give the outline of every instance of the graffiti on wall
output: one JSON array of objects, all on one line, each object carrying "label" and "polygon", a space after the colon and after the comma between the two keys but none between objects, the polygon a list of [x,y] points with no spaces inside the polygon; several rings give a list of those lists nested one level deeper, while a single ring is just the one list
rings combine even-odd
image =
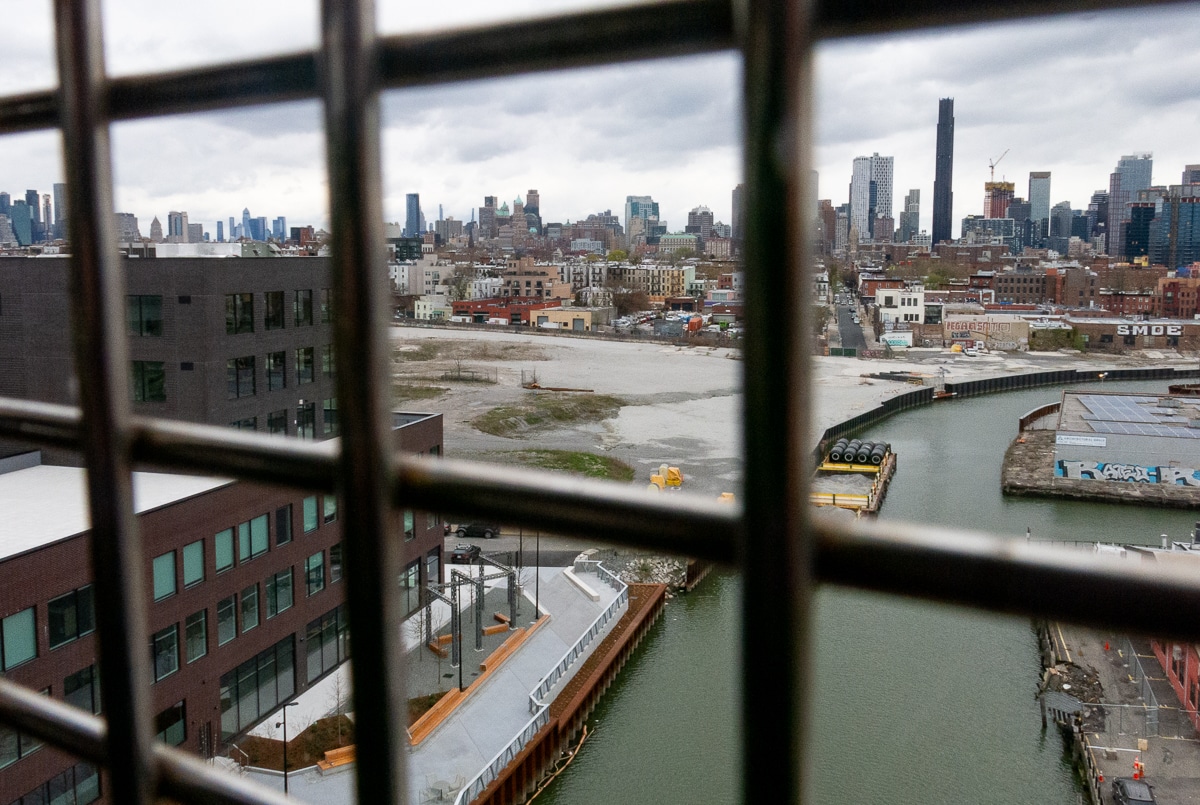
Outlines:
[{"label": "graffiti on wall", "polygon": [[1065,460],[1057,460],[1055,466],[1055,477],[1080,480],[1119,481],[1123,482],[1154,483],[1200,487],[1200,471],[1192,468],[1163,466],[1151,467],[1129,464]]}]

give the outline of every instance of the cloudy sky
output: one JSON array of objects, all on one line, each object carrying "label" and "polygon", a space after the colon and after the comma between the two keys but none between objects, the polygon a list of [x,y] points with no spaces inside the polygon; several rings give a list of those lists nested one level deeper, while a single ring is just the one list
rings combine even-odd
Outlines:
[{"label": "cloudy sky", "polygon": [[[845,202],[853,156],[875,153],[894,156],[896,210],[909,187],[922,190],[922,227],[930,228],[937,99],[956,98],[955,218],[981,211],[989,160],[1007,152],[995,171],[1025,195],[1029,170],[1052,170],[1052,200],[1084,208],[1092,191],[1105,187],[1120,154],[1153,151],[1156,184],[1177,183],[1184,163],[1200,163],[1200,16],[1193,5],[1037,20],[1014,25],[948,29],[925,34],[840,41],[820,48],[816,160],[822,198]],[[622,211],[626,194],[653,195],[671,226],[682,228],[689,209],[702,203],[729,222],[731,189],[740,178],[739,59],[722,54],[393,93],[384,96],[385,216],[402,222],[405,193],[419,191],[428,220],[443,212],[466,221],[487,194],[509,200],[537,187],[545,220],[574,220],[604,209]],[[152,218],[180,209],[215,235],[215,221],[250,213],[321,225],[328,220],[319,106],[314,102],[119,124],[113,134],[117,209],[137,214],[145,234]],[[160,0],[109,0],[104,21],[109,72],[131,74],[309,48],[317,42],[317,3],[294,0],[188,3],[186,13]],[[50,0],[0,0],[1,94],[54,86]],[[566,10],[583,5],[581,0],[466,1],[451,5],[379,1],[380,30],[399,33]],[[57,134],[33,133],[0,138],[0,189],[21,196],[27,187],[46,192],[63,177]]]}]

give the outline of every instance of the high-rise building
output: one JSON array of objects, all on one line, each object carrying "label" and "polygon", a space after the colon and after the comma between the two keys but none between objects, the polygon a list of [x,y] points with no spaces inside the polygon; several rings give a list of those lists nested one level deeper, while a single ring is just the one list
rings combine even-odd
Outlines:
[{"label": "high-rise building", "polygon": [[54,232],[51,197],[48,193],[42,196],[42,219],[43,223],[42,236],[42,240],[50,240],[54,237],[53,232]]},{"label": "high-rise building", "polygon": [[239,236],[234,216],[230,216],[228,219],[228,235],[230,240],[236,240]]},{"label": "high-rise building", "polygon": [[1147,153],[1122,156],[1110,178],[1108,206],[1108,219],[1106,231],[1106,249],[1109,255],[1119,258],[1124,258],[1125,237],[1124,222],[1129,219],[1128,205],[1137,198],[1138,191],[1149,188],[1151,184],[1152,166],[1152,155]]},{"label": "high-rise building", "polygon": [[479,208],[479,217],[478,222],[479,236],[483,238],[494,238],[497,234],[497,225],[496,220],[497,208],[495,196],[484,196],[484,206]]},{"label": "high-rise building", "polygon": [[150,232],[150,238],[151,242],[158,243],[163,242],[164,239],[162,225],[156,215],[151,223]]},{"label": "high-rise building", "polygon": [[699,234],[702,239],[711,237],[713,224],[715,220],[712,210],[702,205],[696,207],[689,211],[688,218],[688,223],[685,229],[685,233]]},{"label": "high-rise building", "polygon": [[0,215],[8,216],[11,206],[11,197],[9,193],[5,192],[0,192]]},{"label": "high-rise building", "polygon": [[1200,184],[1200,164],[1191,164],[1184,167],[1181,185]]},{"label": "high-rise building", "polygon": [[901,213],[899,227],[899,242],[906,243],[910,242],[913,236],[919,233],[920,215],[920,189],[910,189],[905,198],[904,209]]},{"label": "high-rise building", "polygon": [[1047,236],[1049,228],[1051,179],[1051,171],[1034,171],[1029,174],[1028,200],[1030,205],[1030,218],[1035,228],[1034,237],[1037,241]]},{"label": "high-rise building", "polygon": [[1013,201],[1015,197],[1015,184],[1011,182],[999,181],[985,182],[985,194],[983,210],[983,217],[989,219],[1006,217],[1008,207]]},{"label": "high-rise building", "polygon": [[224,242],[224,222],[218,220],[216,223],[216,236],[217,242]]},{"label": "high-rise building", "polygon": [[118,238],[118,242],[123,243],[130,243],[140,241],[141,237],[137,218],[133,214],[119,212],[115,214]]},{"label": "high-rise building", "polygon": [[167,242],[172,243],[189,243],[189,232],[187,212],[171,211],[168,214]]},{"label": "high-rise building", "polygon": [[[744,238],[745,192],[743,184],[738,184],[733,190],[731,195],[732,209],[731,221],[732,231],[732,236],[735,241],[740,243]],[[832,242],[833,233],[828,231],[827,236]]]},{"label": "high-rise building", "polygon": [[1149,256],[1152,263],[1166,266],[1170,270],[1200,261],[1200,183],[1171,186],[1161,201],[1161,212],[1150,224]]},{"label": "high-rise building", "polygon": [[54,228],[53,237],[64,240],[68,239],[66,183],[56,183],[53,185],[54,205]]},{"label": "high-rise building", "polygon": [[34,223],[32,210],[24,200],[17,200],[10,205],[9,210],[10,223],[14,232],[16,242],[20,246],[30,246],[34,241]]},{"label": "high-rise building", "polygon": [[285,216],[279,216],[272,221],[272,237],[279,241],[287,240],[288,230]]},{"label": "high-rise building", "polygon": [[952,190],[954,137],[954,98],[939,99],[939,111],[937,127],[933,208],[932,240],[934,244],[950,240],[953,217],[953,194]]},{"label": "high-rise building", "polygon": [[632,219],[639,218],[645,223],[651,219],[659,220],[659,204],[653,200],[651,196],[630,196],[626,198],[624,223],[626,232],[632,232],[633,228],[631,224]]},{"label": "high-rise building", "polygon": [[251,216],[248,208],[244,208],[242,215],[241,228],[240,233],[241,237],[249,239],[254,239],[253,234],[253,229]]},{"label": "high-rise building", "polygon": [[200,243],[204,241],[203,224],[197,223],[189,223],[187,227],[188,233],[188,243]]},{"label": "high-rise building", "polygon": [[419,237],[423,230],[421,218],[421,213],[420,202],[418,193],[410,193],[406,195],[406,216],[404,234],[407,237]]},{"label": "high-rise building", "polygon": [[[869,157],[855,157],[853,165],[850,192],[851,227],[857,229],[859,240],[864,241],[874,236],[875,220],[881,216],[891,218],[893,213],[892,201],[894,157],[881,157],[877,152]],[[886,236],[890,241],[890,233]]]}]

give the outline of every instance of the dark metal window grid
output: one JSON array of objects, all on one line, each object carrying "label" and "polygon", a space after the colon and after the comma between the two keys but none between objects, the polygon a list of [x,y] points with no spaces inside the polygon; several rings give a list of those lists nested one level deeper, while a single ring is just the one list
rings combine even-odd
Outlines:
[{"label": "dark metal window grid", "polygon": [[[134,463],[175,471],[197,471],[343,494],[348,602],[356,654],[354,685],[359,706],[358,792],[374,801],[404,801],[403,682],[397,673],[373,674],[371,668],[398,668],[396,584],[400,541],[389,539],[389,513],[397,507],[452,512],[737,564],[745,579],[741,641],[746,648],[769,640],[777,650],[758,657],[743,683],[742,797],[746,801],[800,801],[805,761],[811,597],[815,583],[833,583],[1009,613],[1033,614],[1200,640],[1200,579],[1167,568],[1109,567],[1089,557],[978,534],[878,523],[839,528],[809,521],[805,495],[811,399],[807,366],[807,315],[806,244],[813,44],[820,39],[1149,3],[1104,0],[851,2],[802,3],[797,0],[675,0],[462,30],[377,38],[372,3],[322,0],[322,44],[316,51],[110,81],[104,73],[99,0],[54,0],[59,89],[0,98],[0,134],[57,128],[63,137],[72,241],[72,312],[81,404],[78,408],[0,399],[0,434],[81,450],[87,460],[99,637],[108,716],[104,721],[0,679],[0,720],[109,768],[113,801],[143,805],[160,793],[187,801],[265,803],[287,801],[153,741],[141,550],[132,508],[130,471]],[[745,478],[740,508],[700,500],[647,498],[641,491],[445,460],[431,463],[387,453],[382,227],[378,97],[381,90],[730,49],[743,53],[746,211]],[[112,228],[109,126],[113,121],[312,98],[323,100],[335,258],[335,355],[354,355],[363,371],[339,373],[337,391],[342,412],[340,448],[131,415],[124,290]]]}]

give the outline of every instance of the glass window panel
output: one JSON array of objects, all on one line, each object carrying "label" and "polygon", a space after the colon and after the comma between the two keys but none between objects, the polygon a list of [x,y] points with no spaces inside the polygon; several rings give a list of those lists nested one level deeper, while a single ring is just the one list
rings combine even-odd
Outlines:
[{"label": "glass window panel", "polygon": [[242,632],[244,633],[256,627],[259,623],[258,600],[258,588],[256,584],[244,589],[241,594]]},{"label": "glass window panel", "polygon": [[7,617],[2,621],[3,639],[3,666],[6,670],[34,658],[36,654],[36,636],[34,611],[32,607]]},{"label": "glass window panel", "polygon": [[294,308],[295,312],[295,326],[306,326],[313,324],[313,300],[312,289],[308,290],[297,290],[295,293]]},{"label": "glass window panel", "polygon": [[186,661],[190,663],[206,655],[207,651],[206,610],[203,609],[187,617],[185,624]]},{"label": "glass window panel", "polygon": [[78,635],[77,604],[77,595],[75,591],[50,601],[47,606],[48,614],[49,647],[54,648],[74,640]]},{"label": "glass window panel", "polygon": [[265,307],[264,324],[266,330],[279,329],[284,327],[284,291],[265,292]]},{"label": "glass window panel", "polygon": [[311,682],[320,676],[322,672],[321,627],[321,623],[319,619],[308,624],[306,636],[306,658],[307,662],[306,673],[306,681]]},{"label": "glass window panel", "polygon": [[236,601],[235,596],[230,596],[218,602],[217,609],[218,645],[223,645],[236,638]]},{"label": "glass window panel", "polygon": [[179,666],[178,641],[177,625],[172,625],[156,633],[152,640],[155,680],[160,680],[176,672]]},{"label": "glass window panel", "polygon": [[267,368],[268,390],[271,391],[280,390],[286,388],[286,353],[282,351],[268,353],[267,358]]},{"label": "glass window panel", "polygon": [[91,764],[81,763],[74,767],[76,783],[75,789],[76,799],[76,805],[86,805],[100,798],[100,777],[95,768]]},{"label": "glass window panel", "polygon": [[197,540],[183,547],[183,584],[187,587],[202,581],[204,577],[204,545],[203,540]]},{"label": "glass window panel", "polygon": [[220,682],[220,700],[222,740],[226,741],[232,738],[238,731],[238,721],[236,687],[236,672],[230,672],[222,676]]},{"label": "glass window panel", "polygon": [[233,546],[233,529],[224,529],[216,534],[214,538],[215,554],[215,565],[218,572],[225,570],[233,566],[234,561]]},{"label": "glass window panel", "polygon": [[278,671],[277,675],[278,695],[280,701],[285,701],[294,695],[295,691],[294,646],[294,639],[290,635],[283,640],[276,644],[276,656]]},{"label": "glass window panel", "polygon": [[154,597],[156,601],[173,595],[176,591],[175,552],[171,551],[154,558],[153,563],[153,581]]},{"label": "glass window panel", "polygon": [[342,542],[331,546],[329,553],[330,565],[330,571],[329,575],[331,583],[337,582],[341,580],[343,572],[342,565]]},{"label": "glass window panel", "polygon": [[304,520],[303,524],[304,532],[309,532],[316,529],[318,524],[317,500],[316,496],[305,497],[303,504],[303,516]]},{"label": "glass window panel", "polygon": [[279,701],[277,691],[276,666],[275,652],[273,648],[261,653],[258,658],[258,701],[260,712],[269,713]]},{"label": "glass window panel", "polygon": [[244,729],[258,720],[259,716],[257,693],[257,667],[253,658],[238,668],[238,691],[239,729]]},{"label": "glass window panel", "polygon": [[306,572],[307,594],[311,596],[324,588],[323,557],[323,552],[318,552],[310,556],[306,561]]},{"label": "glass window panel", "polygon": [[324,522],[328,523],[336,520],[337,514],[337,499],[336,495],[324,495],[323,502]]},{"label": "glass window panel", "polygon": [[239,563],[248,561],[251,555],[250,523],[248,521],[238,524],[238,551]]},{"label": "glass window panel", "polygon": [[19,737],[17,731],[6,725],[0,724],[0,768],[6,767],[14,763],[20,758],[19,743]]},{"label": "glass window panel", "polygon": [[83,636],[95,631],[94,589],[92,585],[88,585],[76,591],[78,635]]},{"label": "glass window panel", "polygon": [[292,506],[289,504],[276,510],[275,523],[276,545],[282,545],[291,541],[292,537]]},{"label": "glass window panel", "polygon": [[251,541],[251,548],[252,556],[258,556],[268,550],[268,540],[269,518],[267,514],[263,514],[250,521]]}]

